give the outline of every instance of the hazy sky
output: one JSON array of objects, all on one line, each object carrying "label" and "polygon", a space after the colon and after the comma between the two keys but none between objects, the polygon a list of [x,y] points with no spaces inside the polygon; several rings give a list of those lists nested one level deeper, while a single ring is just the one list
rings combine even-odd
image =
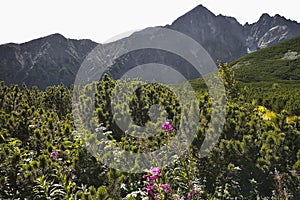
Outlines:
[{"label": "hazy sky", "polygon": [[210,10],[216,15],[221,14],[235,17],[241,23],[249,22],[252,23],[258,20],[262,13],[268,13],[272,16],[278,13],[288,18],[300,22],[300,0],[196,0],[84,0],[86,1],[71,0],[0,0],[0,44],[11,42],[20,43],[44,36],[54,33],[62,33],[66,38],[82,39],[87,38],[101,43],[114,36],[127,31],[145,28],[145,27],[169,24],[179,17],[198,5],[202,4]]}]

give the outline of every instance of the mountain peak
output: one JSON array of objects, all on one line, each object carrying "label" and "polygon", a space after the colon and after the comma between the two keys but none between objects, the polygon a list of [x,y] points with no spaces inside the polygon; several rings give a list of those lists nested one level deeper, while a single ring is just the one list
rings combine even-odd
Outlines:
[{"label": "mountain peak", "polygon": [[195,7],[195,8],[188,12],[189,13],[197,13],[214,15],[212,12],[201,4]]},{"label": "mountain peak", "polygon": [[29,41],[21,44],[28,44],[34,42],[47,41],[54,41],[52,42],[64,41],[68,39],[66,38],[62,35],[58,33],[53,33],[55,34],[47,35],[49,36],[40,37],[36,39],[34,39],[30,41]]},{"label": "mountain peak", "polygon": [[62,38],[66,39],[64,36],[58,33],[53,33],[55,34],[52,34],[46,37],[60,38]]},{"label": "mountain peak", "polygon": [[272,18],[268,13],[263,13],[260,18],[259,21],[265,20],[263,21],[268,20]]},{"label": "mountain peak", "polygon": [[54,33],[54,34],[49,35],[41,39],[48,39],[50,40],[63,41],[68,39],[62,35],[58,33]]},{"label": "mountain peak", "polygon": [[191,10],[208,10],[206,7],[201,4],[197,6],[193,9]]},{"label": "mountain peak", "polygon": [[208,19],[212,19],[216,17],[216,15],[209,10],[201,4],[200,4],[185,14],[175,20],[171,25],[172,26],[180,25],[178,26],[180,26],[184,24],[188,25],[189,23],[193,23],[193,21],[203,22],[207,21],[211,21]]}]

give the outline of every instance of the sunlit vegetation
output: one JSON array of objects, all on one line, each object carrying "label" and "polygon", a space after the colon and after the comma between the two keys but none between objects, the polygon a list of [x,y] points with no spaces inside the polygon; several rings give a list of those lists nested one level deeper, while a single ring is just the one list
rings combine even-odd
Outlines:
[{"label": "sunlit vegetation", "polygon": [[[200,119],[192,146],[188,149],[169,166],[155,166],[139,174],[127,173],[109,168],[87,151],[74,125],[72,108],[82,106],[83,102],[72,103],[72,89],[62,85],[48,87],[44,92],[34,87],[30,89],[23,85],[22,89],[15,85],[7,86],[1,81],[0,86],[0,199],[165,199],[300,199],[300,191],[300,95],[297,85],[277,84],[245,85],[238,87],[232,69],[225,65],[220,65],[220,71],[227,89],[227,118],[220,139],[212,151],[205,157],[199,156],[199,148],[203,141],[210,118],[211,108],[211,100],[205,88],[201,87],[201,83],[194,82],[195,88],[199,87],[197,93]],[[110,106],[110,92],[118,82],[108,76],[97,84],[96,111],[101,129],[105,136],[127,151],[138,152],[155,150],[174,137],[180,123],[186,123],[178,115],[183,111],[175,95],[162,86],[154,84],[149,84],[133,94],[129,103],[134,123],[142,126],[150,120],[149,109],[153,104],[159,104],[166,108],[161,115],[165,121],[164,125],[155,137],[150,138],[142,143],[133,136],[127,135],[114,124],[113,117]],[[114,105],[122,110],[122,105]]]}]

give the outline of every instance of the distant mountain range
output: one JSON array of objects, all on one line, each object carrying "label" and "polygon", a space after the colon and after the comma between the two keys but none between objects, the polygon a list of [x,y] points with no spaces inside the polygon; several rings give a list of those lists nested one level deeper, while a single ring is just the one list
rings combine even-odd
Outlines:
[{"label": "distant mountain range", "polygon": [[289,20],[279,15],[272,17],[264,13],[256,23],[241,25],[235,18],[221,15],[217,16],[201,5],[200,5],[176,20],[169,26],[165,26],[168,28],[179,31],[188,35],[200,43],[207,50],[214,60],[220,60],[224,62],[232,61],[250,52],[256,51],[256,50],[273,45],[293,37],[300,35],[300,24],[295,21]]},{"label": "distant mountain range", "polygon": [[[295,21],[288,20],[282,16],[276,15],[272,17],[264,13],[256,23],[242,25],[234,18],[221,15],[217,16],[201,5],[199,5],[191,11],[180,17],[171,24],[164,27],[181,32],[191,37],[202,45],[208,52],[215,61],[219,60],[223,62],[227,62],[232,61],[253,51],[273,45],[294,37],[300,35],[300,24]],[[37,39],[21,44],[8,44],[0,45],[0,80],[4,80],[8,84],[20,84],[25,83],[29,86],[37,85],[42,89],[50,85],[56,85],[60,83],[67,85],[73,84],[77,72],[84,59],[98,44],[90,40],[78,40],[68,39],[59,34],[54,34],[49,36]],[[153,55],[145,55],[139,54],[139,60],[135,60],[136,64],[144,63],[151,59],[156,60],[158,56],[155,52]],[[181,62],[178,62],[178,58],[173,58],[172,55],[166,55],[162,63],[180,65],[185,65]],[[121,40],[129,41],[137,33]],[[141,34],[149,32],[149,28],[138,32]],[[189,78],[195,78],[192,72],[187,73]],[[128,68],[125,64],[124,69]],[[106,43],[101,46],[105,47]]]}]

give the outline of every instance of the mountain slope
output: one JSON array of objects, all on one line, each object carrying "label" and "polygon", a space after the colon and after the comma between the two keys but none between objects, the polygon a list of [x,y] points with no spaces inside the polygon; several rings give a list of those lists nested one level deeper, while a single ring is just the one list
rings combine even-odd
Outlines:
[{"label": "mountain slope", "polygon": [[54,34],[49,36],[31,41],[23,44],[8,44],[0,46],[0,70],[1,68],[0,80],[4,80],[8,84],[21,84],[24,82],[30,86],[37,85],[41,88],[44,88],[50,85],[56,85],[62,82],[67,85],[73,84],[77,72],[80,65],[86,56],[86,55],[98,44],[89,40],[75,40],[67,39],[59,34]]},{"label": "mountain slope", "polygon": [[221,15],[215,15],[202,5],[199,5],[191,11],[180,17],[170,25],[165,27],[179,31],[188,35],[200,43],[209,53],[215,61],[220,60],[224,62],[232,61],[250,52],[273,45],[296,36],[300,34],[300,24],[295,21],[289,20],[279,15],[272,17],[264,13],[256,23],[241,25],[235,18]]},{"label": "mountain slope", "polygon": [[225,61],[229,61],[238,58],[247,53],[247,49],[245,45],[246,38],[246,34],[244,34],[244,28],[235,18],[219,15],[217,16],[201,5],[198,6],[186,14],[182,16],[176,20],[170,25],[165,27],[184,33],[194,39],[202,45],[208,52],[215,61],[220,60]]},{"label": "mountain slope", "polygon": [[233,67],[236,68],[236,75],[239,80],[245,82],[269,81],[280,80],[300,80],[300,35],[294,38],[270,47],[259,50],[253,53],[247,55],[237,60],[232,63]]},{"label": "mountain slope", "polygon": [[293,37],[299,35],[299,23],[287,19],[282,16],[278,15],[278,14],[273,17],[267,14],[263,14],[257,22],[250,25],[245,23],[245,31],[247,34],[247,43],[248,51],[253,51],[273,45]]}]

